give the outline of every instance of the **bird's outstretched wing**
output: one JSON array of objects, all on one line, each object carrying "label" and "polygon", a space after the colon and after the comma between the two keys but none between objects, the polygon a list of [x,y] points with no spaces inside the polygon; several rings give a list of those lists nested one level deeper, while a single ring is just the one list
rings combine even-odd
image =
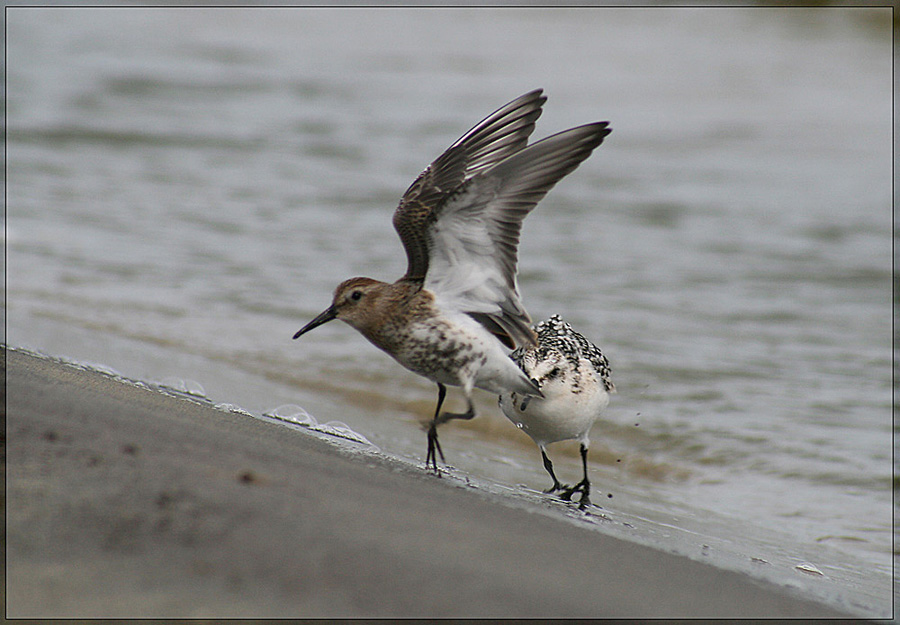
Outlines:
[{"label": "bird's outstretched wing", "polygon": [[408,266],[404,279],[423,281],[428,270],[431,242],[429,231],[441,206],[468,180],[524,148],[541,112],[541,107],[546,100],[539,89],[523,95],[502,107],[477,124],[453,144],[418,177],[404,194],[394,214],[393,223],[406,250]]},{"label": "bird's outstretched wing", "polygon": [[563,131],[527,146],[471,176],[442,203],[433,209],[426,224],[428,262],[424,286],[435,294],[441,307],[466,312],[483,324],[508,346],[536,344],[529,317],[521,303],[516,282],[517,250],[522,221],[554,185],[586,159],[611,131],[607,122],[598,122]]}]

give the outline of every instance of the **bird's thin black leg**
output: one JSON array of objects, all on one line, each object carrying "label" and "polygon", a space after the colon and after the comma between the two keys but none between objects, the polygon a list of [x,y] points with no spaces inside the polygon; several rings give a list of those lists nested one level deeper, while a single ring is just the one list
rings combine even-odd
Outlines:
[{"label": "bird's thin black leg", "polygon": [[454,413],[446,412],[437,417],[436,415],[435,419],[438,424],[446,423],[448,421],[456,419],[470,420],[476,416],[474,405],[471,398],[467,397],[467,410],[463,413]]},{"label": "bird's thin black leg", "polygon": [[426,461],[426,467],[431,466],[435,473],[439,475],[437,464],[437,456],[439,455],[442,462],[445,462],[444,456],[437,437],[437,426],[440,422],[440,411],[446,395],[446,388],[442,383],[437,383],[438,387],[438,400],[434,416],[429,426],[427,433],[427,437],[428,443]]},{"label": "bird's thin black leg", "polygon": [[466,396],[467,402],[467,410],[463,413],[453,413],[447,412],[441,413],[440,409],[446,395],[446,388],[443,384],[438,383],[439,392],[438,401],[434,417],[428,428],[428,452],[426,458],[426,467],[430,464],[432,469],[439,475],[437,467],[437,459],[435,449],[440,457],[442,462],[446,462],[438,440],[437,433],[437,426],[453,419],[460,419],[469,420],[476,416],[474,405],[470,397]]},{"label": "bird's thin black leg", "polygon": [[582,460],[584,477],[582,481],[567,489],[559,496],[565,500],[570,500],[573,494],[580,491],[583,495],[579,501],[579,509],[583,509],[592,504],[589,497],[590,493],[590,484],[588,476],[587,459],[588,448],[583,442],[580,446],[580,451]]},{"label": "bird's thin black leg", "polygon": [[547,493],[551,493],[564,488],[564,487],[558,480],[553,469],[553,466],[551,461],[547,455],[545,450],[542,446],[541,451],[544,467],[550,475],[553,480],[553,485],[548,489],[543,492]]}]

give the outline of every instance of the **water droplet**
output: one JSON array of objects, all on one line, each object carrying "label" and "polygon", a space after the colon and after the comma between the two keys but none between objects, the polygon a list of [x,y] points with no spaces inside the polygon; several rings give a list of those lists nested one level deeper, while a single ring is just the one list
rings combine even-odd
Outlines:
[{"label": "water droplet", "polygon": [[168,377],[159,382],[158,387],[164,390],[174,391],[196,397],[206,398],[205,390],[199,382],[192,380],[173,377]]},{"label": "water droplet", "polygon": [[817,567],[810,563],[802,563],[795,566],[796,569],[804,573],[811,575],[824,577],[824,575]]},{"label": "water droplet", "polygon": [[264,416],[299,425],[325,434],[342,438],[370,446],[377,449],[367,438],[351,429],[347,424],[340,421],[330,421],[319,425],[317,419],[300,406],[293,404],[287,404],[262,413]]},{"label": "water droplet", "polygon": [[360,434],[355,432],[345,423],[338,421],[330,421],[319,428],[319,430],[332,435],[337,436],[365,444],[372,445],[370,441]]},{"label": "water droplet", "polygon": [[263,414],[270,417],[308,427],[315,427],[319,424],[316,419],[300,406],[293,404],[287,404],[278,407],[271,411],[265,412]]}]

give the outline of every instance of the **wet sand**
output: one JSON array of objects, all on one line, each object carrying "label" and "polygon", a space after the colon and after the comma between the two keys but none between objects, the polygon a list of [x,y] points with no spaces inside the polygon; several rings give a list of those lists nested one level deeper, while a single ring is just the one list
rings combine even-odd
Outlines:
[{"label": "wet sand", "polygon": [[839,617],[844,615],[790,588],[588,529],[541,513],[540,507],[467,486],[463,480],[436,477],[399,459],[344,450],[303,431],[194,403],[50,360],[7,351],[7,616],[13,618],[212,617]]}]

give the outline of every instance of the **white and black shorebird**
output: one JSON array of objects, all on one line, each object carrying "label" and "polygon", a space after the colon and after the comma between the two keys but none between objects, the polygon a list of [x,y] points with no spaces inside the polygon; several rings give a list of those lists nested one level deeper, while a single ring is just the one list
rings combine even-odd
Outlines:
[{"label": "white and black shorebird", "polygon": [[[608,406],[610,394],[615,392],[615,387],[610,378],[611,371],[608,360],[600,349],[575,330],[557,314],[534,326],[538,339],[537,346],[520,347],[509,355],[520,368],[540,389],[543,397],[533,397],[510,391],[501,394],[499,400],[502,411],[511,421],[531,437],[541,450],[543,464],[553,480],[552,487],[545,492],[561,491],[562,499],[570,500],[575,492],[581,492],[579,507],[583,509],[590,504],[590,486],[587,463],[590,430],[595,421]],[[563,440],[579,440],[584,477],[580,482],[572,486],[561,485],[554,472],[553,466],[546,452],[546,445]]]},{"label": "white and black shorebird", "polygon": [[[455,142],[414,181],[402,198],[392,220],[405,249],[408,262],[406,274],[392,284],[358,276],[340,283],[334,291],[332,304],[295,334],[295,339],[322,324],[337,318],[347,323],[406,368],[435,382],[439,390],[436,410],[429,426],[426,462],[437,472],[437,455],[444,459],[437,437],[437,426],[452,419],[471,419],[476,415],[470,396],[475,387],[494,393],[513,391],[519,396],[540,396],[541,391],[508,357],[509,349],[537,344],[529,316],[522,305],[517,286],[517,249],[522,221],[558,181],[574,170],[609,134],[608,122],[596,122],[566,130],[528,145],[528,141],[546,98],[536,89],[499,108]],[[461,387],[468,404],[464,413],[440,412],[448,385]]]}]

